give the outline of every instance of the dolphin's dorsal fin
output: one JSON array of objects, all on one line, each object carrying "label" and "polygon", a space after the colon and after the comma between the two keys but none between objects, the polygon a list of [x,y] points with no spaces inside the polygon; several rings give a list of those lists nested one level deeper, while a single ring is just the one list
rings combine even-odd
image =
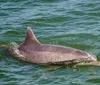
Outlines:
[{"label": "dolphin's dorsal fin", "polygon": [[26,38],[23,44],[25,45],[38,44],[36,45],[40,44],[40,43],[36,37],[35,36],[31,28],[29,27],[28,26],[26,34]]}]

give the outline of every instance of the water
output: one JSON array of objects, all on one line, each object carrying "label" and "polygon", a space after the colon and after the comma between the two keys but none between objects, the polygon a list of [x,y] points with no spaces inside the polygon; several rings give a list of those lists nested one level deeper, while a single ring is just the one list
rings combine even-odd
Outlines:
[{"label": "water", "polygon": [[[97,56],[98,60],[100,60],[100,0],[0,0],[0,45],[6,45],[12,42],[20,43],[24,40],[26,31],[26,28],[30,26],[33,30],[35,34],[40,41],[41,43],[56,44],[68,46],[82,50],[89,52]],[[25,63],[15,59],[8,55],[6,50],[4,48],[0,48],[0,85],[45,85],[96,85],[100,85],[100,67],[92,66],[76,66],[78,67],[57,66],[41,65],[31,64]]]}]

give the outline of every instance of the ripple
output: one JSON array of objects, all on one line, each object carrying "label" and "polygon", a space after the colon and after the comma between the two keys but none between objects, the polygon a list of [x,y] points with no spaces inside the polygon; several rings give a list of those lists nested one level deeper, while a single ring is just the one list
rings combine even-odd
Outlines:
[{"label": "ripple", "polygon": [[67,13],[70,13],[74,15],[80,16],[85,15],[85,13],[81,11],[73,10],[71,10]]},{"label": "ripple", "polygon": [[5,33],[7,35],[16,35],[21,34],[17,31],[14,30],[10,30]]},{"label": "ripple", "polygon": [[0,74],[0,78],[2,78],[6,76],[4,74]]},{"label": "ripple", "polygon": [[94,84],[99,83],[100,83],[100,78],[91,78],[93,79],[88,79],[86,82],[96,83]]},{"label": "ripple", "polygon": [[22,0],[0,0],[0,51],[0,84],[3,85],[38,85],[42,84],[51,85],[90,85],[98,84],[99,85],[100,81],[99,75],[100,73],[100,67],[86,66],[76,66],[78,67],[72,66],[74,67],[70,66],[69,67],[65,66],[53,66],[45,65],[47,66],[42,65],[38,65],[26,63],[13,58],[9,55],[7,54],[7,50],[2,47],[1,46],[6,45],[6,46],[11,42],[21,43],[25,38],[26,28],[30,26],[34,31],[34,32],[39,40],[43,43],[50,44],[48,43],[63,45],[87,51],[96,55],[99,60],[100,60],[100,37],[99,39],[100,31],[100,25],[99,27],[100,21],[100,0],[90,0],[92,1],[86,0],[26,0],[28,1]]},{"label": "ripple", "polygon": [[100,16],[100,12],[91,12],[93,13],[88,13],[88,15],[93,16],[99,17]]},{"label": "ripple", "polygon": [[0,16],[8,16],[8,14],[6,13],[0,13]]}]

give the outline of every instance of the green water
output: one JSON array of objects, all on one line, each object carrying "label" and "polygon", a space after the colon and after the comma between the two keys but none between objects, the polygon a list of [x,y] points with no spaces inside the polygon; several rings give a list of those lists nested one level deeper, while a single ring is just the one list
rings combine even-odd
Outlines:
[{"label": "green water", "polygon": [[[98,60],[100,60],[100,0],[0,0],[0,45],[6,44],[6,45],[12,42],[20,43],[24,40],[26,31],[26,28],[30,26],[33,30],[35,34],[40,41],[41,43],[56,44],[68,46],[82,50],[89,52],[97,56]],[[8,55],[6,49],[2,48],[0,48],[0,85],[100,85],[100,67],[92,66],[79,66],[75,67],[57,66],[41,65],[31,64],[25,63],[15,59]]]}]

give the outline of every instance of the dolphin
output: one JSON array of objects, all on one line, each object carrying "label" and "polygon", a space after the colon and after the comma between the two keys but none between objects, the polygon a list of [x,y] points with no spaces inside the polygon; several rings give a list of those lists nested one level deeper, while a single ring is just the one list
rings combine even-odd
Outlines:
[{"label": "dolphin", "polygon": [[80,64],[80,63],[82,64],[87,63],[89,65],[100,65],[99,60],[98,62],[96,56],[94,56],[94,55],[87,52],[83,51],[73,48],[65,46],[56,45],[48,44],[41,44],[34,34],[31,28],[29,27],[27,28],[26,37],[23,43],[19,45],[14,45],[10,46],[8,50],[10,54],[11,55],[21,60],[32,63],[37,64],[48,64],[63,65],[67,65]]}]

